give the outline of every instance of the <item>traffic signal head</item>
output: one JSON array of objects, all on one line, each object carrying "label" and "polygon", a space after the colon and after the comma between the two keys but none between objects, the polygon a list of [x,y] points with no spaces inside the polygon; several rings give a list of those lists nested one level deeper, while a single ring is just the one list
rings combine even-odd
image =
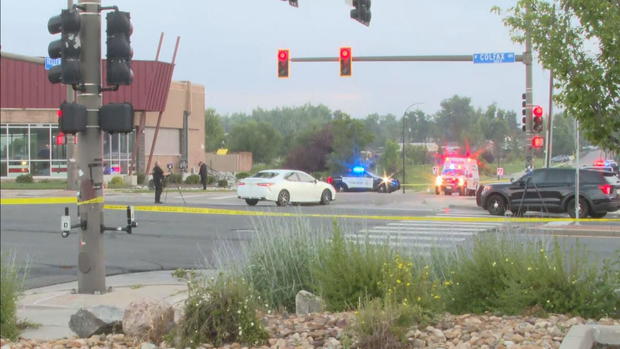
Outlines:
[{"label": "traffic signal head", "polygon": [[133,56],[133,52],[130,42],[130,37],[133,31],[129,12],[113,11],[106,14],[107,30],[106,28],[107,39],[106,43],[107,47],[107,69],[106,80],[109,85],[128,85],[132,83],[133,77],[133,72],[131,68],[131,60]]},{"label": "traffic signal head", "polygon": [[533,107],[532,111],[533,117],[532,128],[534,132],[541,132],[543,129],[543,111],[542,107],[537,105],[538,106]]},{"label": "traffic signal head", "polygon": [[538,135],[533,137],[532,136],[531,143],[532,148],[537,149],[539,149],[543,147],[544,145],[544,139],[542,136]]},{"label": "traffic signal head", "polygon": [[50,58],[62,58],[61,64],[50,69],[48,73],[48,78],[51,83],[77,84],[81,82],[80,60],[81,46],[79,35],[81,25],[80,14],[74,9],[62,10],[61,14],[50,18],[48,22],[48,31],[52,34],[56,34],[61,33],[61,39],[51,42],[48,47],[48,54]]},{"label": "traffic signal head", "polygon": [[523,132],[527,132],[528,128],[528,113],[527,98],[527,94],[523,92],[522,97],[522,104],[521,102],[522,108],[522,130]]},{"label": "traffic signal head", "polygon": [[277,61],[278,77],[281,78],[288,78],[289,76],[289,50],[287,49],[280,49],[279,51],[278,49]]},{"label": "traffic signal head", "polygon": [[113,103],[102,106],[99,111],[99,121],[101,129],[106,132],[113,133],[128,133],[133,131],[134,117],[133,106],[128,103]]},{"label": "traffic signal head", "polygon": [[66,134],[75,134],[86,130],[87,118],[87,113],[86,106],[76,103],[71,103],[65,102],[61,104],[60,108],[57,113],[58,116],[59,128],[60,131]]},{"label": "traffic signal head", "polygon": [[290,5],[294,7],[298,7],[298,0],[288,0],[289,4]]},{"label": "traffic signal head", "polygon": [[344,47],[340,48],[339,58],[340,66],[340,76],[350,77],[352,74],[352,55],[351,48],[349,47]]},{"label": "traffic signal head", "polygon": [[370,8],[371,4],[371,0],[353,0],[354,9],[351,10],[350,14],[351,18],[356,20],[364,25],[369,26],[371,18],[371,13]]}]

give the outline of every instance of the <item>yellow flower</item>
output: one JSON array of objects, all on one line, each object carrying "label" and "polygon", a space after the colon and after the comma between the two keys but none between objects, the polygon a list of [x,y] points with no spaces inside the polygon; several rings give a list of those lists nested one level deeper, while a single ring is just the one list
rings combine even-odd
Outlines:
[{"label": "yellow flower", "polygon": [[395,281],[399,284],[402,282],[400,281],[402,280],[398,279]]},{"label": "yellow flower", "polygon": [[496,262],[495,261],[492,263],[492,267],[495,267],[496,266]]},{"label": "yellow flower", "polygon": [[530,271],[532,270],[532,267],[528,267],[527,270]]},{"label": "yellow flower", "polygon": [[506,257],[505,262],[509,262],[509,259],[507,258]]},{"label": "yellow flower", "polygon": [[435,295],[434,297],[435,299],[439,299],[442,298],[438,295]]},{"label": "yellow flower", "polygon": [[421,301],[421,297],[419,295],[416,300],[419,302]]},{"label": "yellow flower", "polygon": [[410,286],[411,285],[409,281],[408,283],[407,281],[406,286]]}]

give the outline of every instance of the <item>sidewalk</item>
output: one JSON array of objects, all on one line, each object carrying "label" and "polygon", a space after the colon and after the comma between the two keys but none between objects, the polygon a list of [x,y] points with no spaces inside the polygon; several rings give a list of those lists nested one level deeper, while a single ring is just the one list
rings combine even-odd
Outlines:
[{"label": "sidewalk", "polygon": [[[112,290],[107,293],[100,295],[74,294],[77,287],[77,281],[28,290],[20,297],[17,314],[19,319],[40,325],[40,327],[23,331],[21,336],[30,339],[56,339],[75,336],[68,326],[70,317],[82,307],[101,305],[115,306],[123,310],[132,301],[148,298],[164,300],[174,306],[180,306],[187,296],[187,287],[184,281],[174,278],[171,271],[156,271],[150,272],[107,276],[105,285]],[[216,272],[210,270],[204,272],[208,274]]]}]

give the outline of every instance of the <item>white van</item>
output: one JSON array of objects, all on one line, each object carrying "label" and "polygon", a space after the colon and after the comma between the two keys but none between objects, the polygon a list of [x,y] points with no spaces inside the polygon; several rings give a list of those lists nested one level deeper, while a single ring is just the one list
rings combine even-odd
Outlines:
[{"label": "white van", "polygon": [[450,195],[454,192],[458,192],[462,196],[474,196],[479,185],[479,174],[477,162],[475,159],[460,157],[448,157],[445,160],[441,173],[436,177],[435,188],[435,192],[438,196],[442,192],[446,195]]}]

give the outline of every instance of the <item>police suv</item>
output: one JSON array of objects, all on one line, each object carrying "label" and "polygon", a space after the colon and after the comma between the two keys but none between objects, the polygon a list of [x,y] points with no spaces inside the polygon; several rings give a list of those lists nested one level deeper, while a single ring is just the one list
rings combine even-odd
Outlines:
[{"label": "police suv", "polygon": [[347,175],[329,177],[327,181],[334,186],[337,191],[376,191],[384,193],[390,193],[401,188],[399,180],[388,176],[384,177],[381,177],[371,172],[360,166],[354,167]]}]

